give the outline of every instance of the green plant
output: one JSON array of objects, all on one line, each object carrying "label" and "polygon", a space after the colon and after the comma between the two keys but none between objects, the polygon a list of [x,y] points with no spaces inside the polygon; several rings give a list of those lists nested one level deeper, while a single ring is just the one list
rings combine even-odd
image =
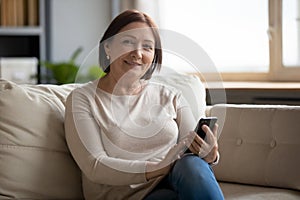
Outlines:
[{"label": "green plant", "polygon": [[69,60],[64,62],[59,62],[55,63],[47,61],[42,61],[41,60],[40,65],[45,67],[49,70],[51,71],[51,77],[55,80],[58,85],[71,83],[78,82],[86,82],[92,80],[94,80],[100,77],[105,75],[105,73],[97,66],[90,66],[90,67],[87,74],[77,77],[77,74],[79,70],[80,65],[79,67],[75,62],[78,56],[82,51],[83,49],[80,47],[78,47],[71,56]]},{"label": "green plant", "polygon": [[81,83],[83,83],[100,78],[101,77],[105,76],[106,73],[98,66],[96,65],[91,65],[93,66],[89,66],[85,73],[81,72],[76,78],[76,82]]}]

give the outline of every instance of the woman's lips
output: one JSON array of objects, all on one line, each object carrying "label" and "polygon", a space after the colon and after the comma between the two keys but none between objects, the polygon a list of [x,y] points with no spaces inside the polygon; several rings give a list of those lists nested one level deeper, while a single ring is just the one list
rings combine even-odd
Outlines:
[{"label": "woman's lips", "polygon": [[127,61],[125,60],[124,62],[129,65],[134,66],[140,66],[143,64],[140,63]]}]

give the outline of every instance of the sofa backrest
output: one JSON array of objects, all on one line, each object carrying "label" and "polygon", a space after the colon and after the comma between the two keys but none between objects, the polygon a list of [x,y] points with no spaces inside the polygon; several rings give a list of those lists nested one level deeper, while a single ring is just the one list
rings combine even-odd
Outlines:
[{"label": "sofa backrest", "polygon": [[152,77],[151,81],[156,82],[175,88],[182,93],[183,96],[191,108],[193,114],[195,118],[195,119],[199,119],[200,117],[205,116],[206,106],[206,93],[204,85],[196,75],[188,75],[177,73],[172,73],[168,71],[168,73],[167,74],[163,74],[155,75]]},{"label": "sofa backrest", "polygon": [[20,85],[4,80],[0,80],[0,181],[0,199],[7,197],[19,199],[82,199],[82,195],[80,171],[71,156],[65,141],[64,128],[63,124],[64,120],[65,100],[70,91],[74,89],[77,85],[66,85],[62,86],[50,85]]},{"label": "sofa backrest", "polygon": [[[219,163],[214,169],[217,179],[221,181],[277,187],[300,190],[300,121],[300,106],[253,105],[235,105],[226,104],[222,105],[214,105],[210,110],[210,115],[219,117],[220,124],[224,122],[224,126],[220,129],[221,133],[219,140],[219,147],[221,158]],[[222,115],[226,109],[226,116]]]}]

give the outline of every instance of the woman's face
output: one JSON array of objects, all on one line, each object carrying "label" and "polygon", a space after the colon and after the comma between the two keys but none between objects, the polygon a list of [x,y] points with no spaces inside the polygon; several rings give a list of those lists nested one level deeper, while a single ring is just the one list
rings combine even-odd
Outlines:
[{"label": "woman's face", "polygon": [[147,24],[139,22],[133,22],[122,28],[118,34],[113,37],[110,41],[105,43],[104,46],[106,53],[110,58],[110,72],[117,78],[121,78],[125,73],[127,77],[138,78],[142,77],[150,67],[154,58],[155,48],[155,39],[152,32],[151,28]]}]

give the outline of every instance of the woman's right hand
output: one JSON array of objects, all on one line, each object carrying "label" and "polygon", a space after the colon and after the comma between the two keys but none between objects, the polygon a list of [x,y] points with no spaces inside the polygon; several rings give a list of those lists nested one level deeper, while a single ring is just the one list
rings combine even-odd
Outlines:
[{"label": "woman's right hand", "polygon": [[153,178],[155,178],[159,176],[166,175],[170,170],[174,162],[180,158],[184,153],[187,147],[191,142],[191,141],[190,137],[186,137],[186,138],[182,140],[178,143],[173,146],[168,152],[163,160],[159,162],[148,162],[146,166],[146,179],[149,180]]}]

